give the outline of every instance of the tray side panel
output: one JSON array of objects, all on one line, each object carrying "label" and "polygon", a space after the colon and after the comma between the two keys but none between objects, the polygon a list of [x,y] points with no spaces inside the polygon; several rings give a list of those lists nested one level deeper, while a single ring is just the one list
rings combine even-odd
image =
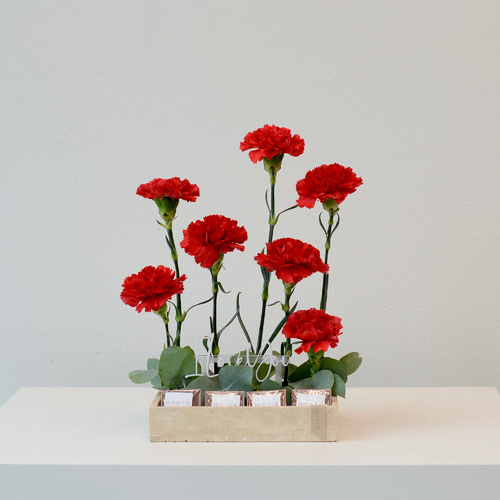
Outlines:
[{"label": "tray side panel", "polygon": [[191,407],[168,408],[159,406],[159,395],[153,402],[149,410],[150,430],[150,441],[155,442],[287,442],[312,441],[337,441],[337,401],[331,406],[291,407]]}]

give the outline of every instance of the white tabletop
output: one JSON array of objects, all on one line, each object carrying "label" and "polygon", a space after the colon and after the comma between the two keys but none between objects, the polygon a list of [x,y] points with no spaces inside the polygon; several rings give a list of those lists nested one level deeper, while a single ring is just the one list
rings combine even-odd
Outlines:
[{"label": "white tabletop", "polygon": [[151,388],[22,388],[0,410],[0,464],[63,465],[321,465],[500,465],[500,397],[496,388],[349,388],[346,400],[339,400],[339,442],[333,443],[149,443],[148,407],[156,393]]}]

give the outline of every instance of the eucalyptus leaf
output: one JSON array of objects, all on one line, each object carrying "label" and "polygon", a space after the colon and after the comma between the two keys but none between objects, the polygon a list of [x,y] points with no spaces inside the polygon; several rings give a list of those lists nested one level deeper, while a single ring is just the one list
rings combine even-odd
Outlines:
[{"label": "eucalyptus leaf", "polygon": [[[190,346],[186,346],[182,348],[184,349],[197,358],[196,357],[196,355],[193,349]],[[201,373],[201,367],[200,363],[198,363],[196,373]]]},{"label": "eucalyptus leaf", "polygon": [[312,379],[312,384],[314,389],[331,389],[334,384],[334,375],[331,371],[327,370],[322,370],[317,372]]},{"label": "eucalyptus leaf", "polygon": [[335,374],[334,375],[334,384],[332,388],[332,395],[335,396],[339,396],[345,398],[345,393],[346,389],[345,384],[343,380],[339,375]]},{"label": "eucalyptus leaf", "polygon": [[164,390],[168,389],[167,387],[162,385],[159,375],[156,376],[156,377],[151,380],[151,384],[154,389],[160,390]]},{"label": "eucalyptus leaf", "polygon": [[184,349],[194,356],[195,356],[195,353],[193,349],[189,346],[186,346],[182,348]]},{"label": "eucalyptus leaf", "polygon": [[253,386],[252,382],[253,374],[253,367],[242,365],[237,366],[227,365],[219,370],[219,379],[222,389],[222,390],[241,391],[253,391]]},{"label": "eucalyptus leaf", "polygon": [[275,367],[271,366],[267,363],[257,363],[254,368],[254,371],[255,379],[260,383],[259,381],[263,381],[264,379],[268,379],[274,375],[275,371]]},{"label": "eucalyptus leaf", "polygon": [[153,358],[149,358],[147,361],[147,370],[154,369],[158,370],[159,363],[159,359]]},{"label": "eucalyptus leaf", "polygon": [[306,379],[302,379],[290,385],[295,389],[313,389],[313,380],[312,378],[308,378]]},{"label": "eucalyptus leaf", "polygon": [[346,367],[347,375],[351,375],[353,373],[358,369],[362,362],[362,357],[360,357],[358,352],[352,352],[340,358],[340,362]]},{"label": "eucalyptus leaf", "polygon": [[195,373],[196,367],[196,360],[194,355],[186,349],[176,346],[172,346],[166,348],[162,353],[160,359],[158,372],[160,376],[162,385],[167,387],[170,389],[175,389],[185,387],[186,383],[185,375],[191,374]]},{"label": "eucalyptus leaf", "polygon": [[238,364],[242,365],[246,365],[249,362],[254,362],[251,358],[256,356],[250,353],[248,357],[246,352],[248,351],[244,350],[235,354],[230,357],[230,364],[235,365],[237,364],[238,358],[241,358],[241,362]]},{"label": "eucalyptus leaf", "polygon": [[289,381],[292,382],[296,382],[303,379],[308,378],[311,376],[311,368],[308,360],[306,362],[297,367],[289,376]]},{"label": "eucalyptus leaf", "polygon": [[154,369],[148,370],[134,370],[129,373],[129,377],[131,381],[137,384],[141,384],[149,382],[155,378],[158,374],[158,370]]},{"label": "eucalyptus leaf", "polygon": [[321,370],[328,370],[332,373],[340,376],[344,382],[347,382],[347,371],[345,365],[341,362],[335,359],[326,357],[323,360],[321,367]]},{"label": "eucalyptus leaf", "polygon": [[218,391],[222,390],[220,383],[217,377],[209,377],[204,375],[194,379],[187,385],[186,389],[201,389],[202,405],[205,405],[205,391]]},{"label": "eucalyptus leaf", "polygon": [[282,385],[277,382],[273,380],[267,379],[260,384],[258,388],[263,391],[271,391],[278,390],[282,389]]}]

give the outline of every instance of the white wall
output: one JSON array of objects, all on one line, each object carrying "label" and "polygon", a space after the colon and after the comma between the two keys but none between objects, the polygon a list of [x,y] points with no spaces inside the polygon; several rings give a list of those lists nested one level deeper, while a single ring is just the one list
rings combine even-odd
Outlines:
[{"label": "white wall", "polygon": [[[152,314],[138,314],[119,300],[123,278],[149,264],[170,264],[154,203],[134,195],[138,185],[157,177],[180,176],[198,184],[203,194],[197,203],[181,205],[176,230],[209,213],[222,213],[243,223],[251,234],[246,253],[228,255],[222,280],[233,296],[221,299],[221,316],[229,317],[233,313],[235,291],[243,289],[244,316],[255,331],[260,307],[260,271],[252,261],[266,238],[264,195],[268,175],[238,150],[244,134],[269,122],[288,127],[306,139],[305,155],[285,161],[278,183],[278,204],[282,209],[295,203],[294,183],[318,164],[338,162],[353,168],[364,180],[364,185],[341,205],[342,223],[334,238],[329,312],[342,317],[345,330],[335,356],[359,349],[365,364],[350,382],[353,386],[500,385],[498,284],[499,280],[499,48],[500,3],[491,1],[404,2],[194,1],[21,2],[4,0],[0,7],[0,151],[1,297],[0,404],[21,386],[99,385],[128,386],[128,370],[141,368],[147,357],[158,355],[164,338],[160,320]],[[292,235],[319,246],[322,242],[316,211],[301,210],[284,215],[276,236]],[[181,265],[189,277],[184,303],[210,297],[209,276],[183,253]],[[208,329],[209,308],[194,313],[185,323],[187,342]],[[296,290],[303,307],[317,306],[320,279],[313,278]],[[225,349],[239,348],[241,336],[236,327],[226,336]],[[274,280],[273,297],[280,300],[280,285]]]}]

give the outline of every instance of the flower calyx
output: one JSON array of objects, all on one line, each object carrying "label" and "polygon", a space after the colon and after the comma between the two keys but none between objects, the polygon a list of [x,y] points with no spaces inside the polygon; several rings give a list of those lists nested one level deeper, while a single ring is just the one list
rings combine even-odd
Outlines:
[{"label": "flower calyx", "polygon": [[318,350],[318,352],[314,352],[314,348],[312,346],[307,353],[312,372],[317,373],[321,368],[323,361],[324,355],[324,351],[322,350]]},{"label": "flower calyx", "polygon": [[282,161],[285,154],[278,154],[269,159],[263,158],[264,169],[269,173],[271,178],[271,182],[274,183],[275,181],[275,177],[277,173],[281,168]]},{"label": "flower calyx", "polygon": [[292,356],[293,352],[292,351],[292,346],[290,343],[284,342],[281,345],[281,354],[284,356],[288,356],[288,357]]},{"label": "flower calyx", "polygon": [[283,280],[284,290],[286,295],[291,296],[295,288],[296,284],[297,283],[288,283],[284,281]]},{"label": "flower calyx", "polygon": [[155,197],[154,200],[158,208],[161,218],[166,222],[167,228],[171,229],[172,222],[176,215],[176,210],[179,204],[179,199],[175,199],[168,196],[165,196],[160,199]]},{"label": "flower calyx", "polygon": [[322,205],[325,211],[326,211],[332,216],[336,214],[339,210],[339,206],[335,200],[331,198],[326,198]]},{"label": "flower calyx", "polygon": [[169,319],[169,313],[167,303],[165,303],[158,310],[154,310],[152,311],[160,317],[161,317],[164,323],[168,325]]},{"label": "flower calyx", "polygon": [[210,269],[213,276],[217,276],[219,273],[222,267],[223,263],[224,253],[221,253],[219,257],[216,261],[211,267]]}]

